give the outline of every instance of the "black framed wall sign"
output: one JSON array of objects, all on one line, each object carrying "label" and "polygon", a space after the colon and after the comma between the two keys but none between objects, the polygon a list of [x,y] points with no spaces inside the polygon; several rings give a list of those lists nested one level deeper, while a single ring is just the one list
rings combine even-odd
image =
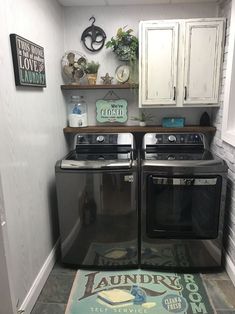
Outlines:
[{"label": "black framed wall sign", "polygon": [[14,69],[15,78],[15,82],[16,86],[23,86],[42,87],[46,87],[45,65],[44,52],[44,48],[18,35],[14,34],[10,34],[10,38],[12,54]]}]

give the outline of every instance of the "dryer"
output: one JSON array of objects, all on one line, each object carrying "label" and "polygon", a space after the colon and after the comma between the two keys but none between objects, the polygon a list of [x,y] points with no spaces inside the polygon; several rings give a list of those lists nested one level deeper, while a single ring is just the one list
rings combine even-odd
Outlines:
[{"label": "dryer", "polygon": [[174,133],[170,134],[154,133],[147,133],[144,137],[142,149],[141,164],[141,267],[147,267],[165,269],[175,268],[182,269],[188,268],[192,269],[217,267],[221,266],[223,230],[225,196],[226,190],[227,166],[224,161],[209,151],[206,135],[198,133]]}]

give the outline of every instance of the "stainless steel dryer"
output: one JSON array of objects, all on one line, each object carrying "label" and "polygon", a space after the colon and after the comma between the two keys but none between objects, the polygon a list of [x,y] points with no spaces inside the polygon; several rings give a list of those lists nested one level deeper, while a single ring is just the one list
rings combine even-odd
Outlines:
[{"label": "stainless steel dryer", "polygon": [[134,267],[138,265],[138,199],[137,195],[138,187],[138,173],[136,155],[133,135],[129,133],[122,133],[118,134],[77,134],[75,138],[74,150],[69,153],[66,157],[56,163],[56,178],[61,244],[62,259],[64,263],[76,265],[80,267],[100,267],[105,268]]},{"label": "stainless steel dryer", "polygon": [[177,133],[171,134],[149,133],[144,136],[141,164],[141,252],[141,267],[176,268],[209,268],[221,266],[223,228],[224,209],[227,169],[225,162],[212,154],[209,150],[205,135],[196,133]]}]

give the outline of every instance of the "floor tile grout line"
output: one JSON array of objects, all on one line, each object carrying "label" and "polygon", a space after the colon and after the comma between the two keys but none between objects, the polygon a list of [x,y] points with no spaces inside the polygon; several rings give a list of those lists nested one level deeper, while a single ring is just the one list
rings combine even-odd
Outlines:
[{"label": "floor tile grout line", "polygon": [[58,302],[48,302],[38,301],[34,304],[56,304],[65,305],[68,303]]}]

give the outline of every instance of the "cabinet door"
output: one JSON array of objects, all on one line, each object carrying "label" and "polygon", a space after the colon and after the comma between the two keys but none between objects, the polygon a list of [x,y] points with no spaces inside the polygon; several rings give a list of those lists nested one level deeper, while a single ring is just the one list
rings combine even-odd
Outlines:
[{"label": "cabinet door", "polygon": [[176,105],[177,68],[178,48],[178,22],[152,22],[150,23],[142,22],[140,26],[141,39],[140,44],[140,107],[162,105]]},{"label": "cabinet door", "polygon": [[214,104],[218,103],[219,87],[221,65],[222,53],[223,38],[224,20],[215,20],[211,21],[187,21],[185,27],[185,55],[184,78],[184,99],[183,103],[186,105]]}]

